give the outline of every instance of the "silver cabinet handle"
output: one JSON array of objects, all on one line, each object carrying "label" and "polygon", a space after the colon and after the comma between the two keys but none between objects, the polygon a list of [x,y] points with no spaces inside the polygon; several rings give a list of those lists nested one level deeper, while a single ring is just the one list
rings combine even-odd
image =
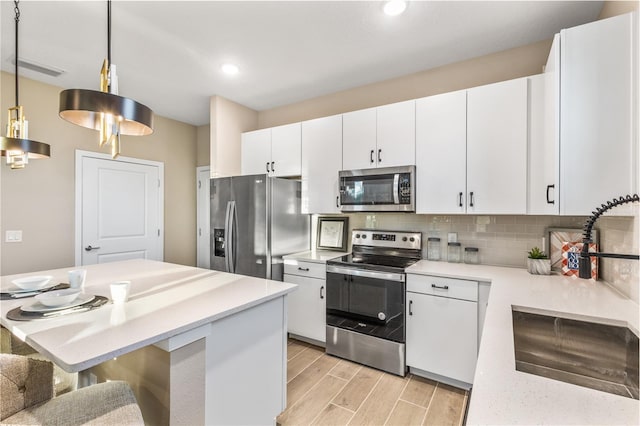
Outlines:
[{"label": "silver cabinet handle", "polygon": [[309,269],[310,268],[306,268],[298,267],[298,270],[303,271],[307,271],[308,273]]},{"label": "silver cabinet handle", "polygon": [[322,286],[321,285],[320,292],[320,299],[324,299],[324,288],[326,287]]},{"label": "silver cabinet handle", "polygon": [[413,302],[411,299],[409,302],[409,315],[411,316],[413,315],[412,310],[412,306]]},{"label": "silver cabinet handle", "polygon": [[463,192],[459,192],[459,207],[463,207]]},{"label": "silver cabinet handle", "polygon": [[432,284],[431,287],[433,288],[447,290],[449,289],[449,286],[447,285],[441,286],[434,284]]},{"label": "silver cabinet handle", "polygon": [[100,249],[99,245],[98,247],[92,247],[91,245],[87,245],[89,246],[85,247],[85,251],[89,251],[88,252],[93,250]]},{"label": "silver cabinet handle", "polygon": [[373,164],[375,160],[374,159],[374,150],[371,150],[370,153],[370,163]]},{"label": "silver cabinet handle", "polygon": [[266,162],[266,172],[269,173],[269,162]]},{"label": "silver cabinet handle", "polygon": [[469,193],[470,197],[469,207],[470,205],[470,207],[474,207],[474,193],[473,191]]},{"label": "silver cabinet handle", "polygon": [[271,164],[271,171],[274,172],[275,172],[274,161],[272,161]]},{"label": "silver cabinet handle", "polygon": [[381,163],[382,162],[381,155],[382,149],[379,149],[378,152],[378,163]]}]

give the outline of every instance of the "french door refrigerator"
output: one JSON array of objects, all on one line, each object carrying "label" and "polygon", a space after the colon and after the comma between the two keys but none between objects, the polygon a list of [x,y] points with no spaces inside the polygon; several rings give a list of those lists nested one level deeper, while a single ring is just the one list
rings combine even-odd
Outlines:
[{"label": "french door refrigerator", "polygon": [[210,187],[211,239],[211,269],[268,279],[283,280],[283,265],[282,256],[288,254],[309,249],[310,241],[310,216],[301,214],[301,185],[299,181],[270,177],[266,175],[250,175],[211,179]]}]

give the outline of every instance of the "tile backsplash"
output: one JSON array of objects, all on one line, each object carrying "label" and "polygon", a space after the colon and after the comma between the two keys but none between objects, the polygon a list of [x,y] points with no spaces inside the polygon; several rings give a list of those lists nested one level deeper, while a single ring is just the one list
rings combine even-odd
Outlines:
[{"label": "tile backsplash", "polygon": [[[639,246],[640,234],[640,207],[635,206],[633,217],[623,217],[605,216],[600,218],[596,224],[600,231],[600,243],[602,252],[626,254],[636,254],[640,252]],[[636,260],[606,259],[601,259],[600,268],[600,275],[602,279],[610,283],[626,296],[640,304],[640,262]]]},{"label": "tile backsplash", "polygon": [[441,238],[441,253],[446,261],[447,234],[454,231],[463,247],[479,247],[479,264],[518,267],[526,267],[527,252],[535,246],[545,250],[545,230],[550,227],[575,228],[582,229],[587,217],[541,216],[474,216],[468,215],[448,216],[383,213],[348,214],[350,229],[363,228],[416,231],[423,232],[423,258],[426,258],[426,237],[437,237]]},{"label": "tile backsplash", "polygon": [[[476,216],[469,215],[447,216],[389,213],[361,213],[349,215],[349,231],[358,228],[389,230],[420,231],[423,235],[423,259],[427,256],[426,238],[434,236],[441,238],[441,255],[446,261],[446,245],[448,232],[455,232],[463,247],[479,247],[479,262],[483,264],[525,268],[528,250],[535,246],[546,249],[546,228],[582,228],[588,217],[582,216],[526,216],[522,215]],[[600,251],[627,254],[639,254],[640,228],[639,207],[635,206],[632,216],[604,216],[597,221],[595,228],[599,231]],[[599,264],[600,278],[610,283],[626,296],[640,304],[640,262],[633,260],[601,259]],[[315,240],[315,219],[314,222],[313,240]]]}]

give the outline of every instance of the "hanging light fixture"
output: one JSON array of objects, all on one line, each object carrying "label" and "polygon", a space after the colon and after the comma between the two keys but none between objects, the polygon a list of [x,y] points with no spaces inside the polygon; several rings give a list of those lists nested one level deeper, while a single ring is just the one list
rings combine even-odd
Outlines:
[{"label": "hanging light fixture", "polygon": [[104,61],[100,75],[100,91],[81,89],[70,89],[60,92],[59,113],[60,117],[74,124],[100,131],[100,146],[111,145],[111,153],[114,160],[120,153],[120,135],[132,135],[139,136],[148,135],[153,132],[153,112],[150,108],[131,99],[118,95],[118,79],[116,73],[116,66],[111,63],[111,0],[107,1],[107,57]]},{"label": "hanging light fixture", "polygon": [[14,0],[15,22],[15,98],[16,106],[8,109],[8,121],[7,125],[6,136],[0,137],[0,156],[6,156],[6,161],[11,169],[20,169],[25,168],[29,159],[45,158],[50,156],[50,146],[45,143],[35,141],[28,139],[28,122],[25,118],[23,108],[19,103],[18,48],[18,36],[19,34],[18,27],[20,15],[19,4],[19,0]]}]

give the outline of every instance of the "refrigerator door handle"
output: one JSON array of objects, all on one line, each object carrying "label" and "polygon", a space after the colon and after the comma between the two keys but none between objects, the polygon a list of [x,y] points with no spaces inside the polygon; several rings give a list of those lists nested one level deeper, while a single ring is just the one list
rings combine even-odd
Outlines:
[{"label": "refrigerator door handle", "polygon": [[224,248],[225,254],[224,252],[225,260],[225,272],[231,272],[229,263],[230,257],[230,248],[232,244],[231,241],[230,221],[231,215],[231,201],[227,202],[225,217],[225,241]]},{"label": "refrigerator door handle", "polygon": [[235,201],[230,201],[230,208],[229,231],[228,243],[229,249],[229,273],[235,273],[236,265],[235,258],[236,258],[235,235],[236,224],[237,220],[236,213],[236,205]]}]

